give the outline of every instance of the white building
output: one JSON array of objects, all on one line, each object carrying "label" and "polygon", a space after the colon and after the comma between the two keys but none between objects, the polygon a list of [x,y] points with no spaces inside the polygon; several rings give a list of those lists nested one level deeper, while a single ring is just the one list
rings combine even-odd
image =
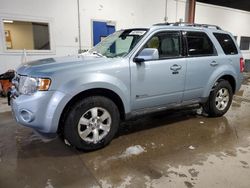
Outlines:
[{"label": "white building", "polygon": [[[118,30],[123,28],[138,27],[148,27],[155,23],[160,23],[166,20],[169,22],[183,21],[187,20],[187,15],[188,5],[186,0],[159,0],[155,1],[149,0],[129,0],[125,1],[121,0],[53,0],[0,0],[0,58],[0,74],[10,69],[14,69],[21,63],[23,56],[23,48],[26,47],[27,61],[31,60],[72,54],[76,54],[79,49],[90,49],[93,45],[93,21],[104,21],[113,26]],[[237,38],[237,42],[240,44],[241,37],[250,37],[250,28],[249,24],[250,16],[250,12],[196,2],[196,8],[195,23],[201,23],[214,24],[219,26],[223,29],[232,32]],[[250,55],[249,42],[247,41],[245,46],[249,45],[242,52],[245,58],[250,60]],[[36,38],[35,33],[44,30],[45,35],[42,38],[40,32],[39,39]],[[41,40],[48,41],[43,45]],[[18,26],[18,33],[14,26]],[[42,50],[37,50],[41,47]]]}]

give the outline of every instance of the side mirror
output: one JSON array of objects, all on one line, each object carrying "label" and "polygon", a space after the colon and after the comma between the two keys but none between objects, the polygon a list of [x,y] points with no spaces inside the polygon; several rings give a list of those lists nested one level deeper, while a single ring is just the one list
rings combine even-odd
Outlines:
[{"label": "side mirror", "polygon": [[134,58],[134,62],[138,63],[142,63],[142,62],[151,60],[155,60],[159,59],[159,54],[158,49],[154,48],[146,48],[142,50],[137,57]]}]

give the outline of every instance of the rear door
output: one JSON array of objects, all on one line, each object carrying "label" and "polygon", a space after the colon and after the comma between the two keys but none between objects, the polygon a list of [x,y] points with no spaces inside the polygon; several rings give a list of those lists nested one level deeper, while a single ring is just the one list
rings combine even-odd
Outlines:
[{"label": "rear door", "polygon": [[183,33],[186,39],[187,53],[187,70],[186,77],[185,90],[183,98],[183,101],[198,100],[200,99],[211,75],[218,67],[219,61],[216,49],[208,35],[202,31],[186,31]]}]

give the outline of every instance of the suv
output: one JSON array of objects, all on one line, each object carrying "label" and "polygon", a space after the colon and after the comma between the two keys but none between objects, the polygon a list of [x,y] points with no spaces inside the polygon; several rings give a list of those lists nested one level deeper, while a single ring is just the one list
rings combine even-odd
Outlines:
[{"label": "suv", "polygon": [[243,79],[244,61],[240,51],[232,35],[216,26],[208,25],[176,23],[155,24],[150,28],[141,28],[121,30],[109,36],[92,49],[82,54],[60,58],[50,58],[30,62],[18,68],[13,82],[14,86],[9,98],[11,103],[13,113],[18,123],[30,127],[43,134],[52,134],[59,133],[69,143],[77,148],[90,151],[101,148],[108,144],[116,134],[121,120],[125,120],[133,116],[163,109],[195,104],[200,104],[209,116],[216,117],[224,115],[230,107],[234,93],[239,90]]}]

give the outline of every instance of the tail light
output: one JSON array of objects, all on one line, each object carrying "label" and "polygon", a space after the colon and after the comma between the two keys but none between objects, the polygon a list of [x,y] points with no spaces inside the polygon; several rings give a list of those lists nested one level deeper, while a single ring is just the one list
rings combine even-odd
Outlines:
[{"label": "tail light", "polygon": [[244,58],[240,58],[240,72],[243,72],[245,67],[245,65]]}]

